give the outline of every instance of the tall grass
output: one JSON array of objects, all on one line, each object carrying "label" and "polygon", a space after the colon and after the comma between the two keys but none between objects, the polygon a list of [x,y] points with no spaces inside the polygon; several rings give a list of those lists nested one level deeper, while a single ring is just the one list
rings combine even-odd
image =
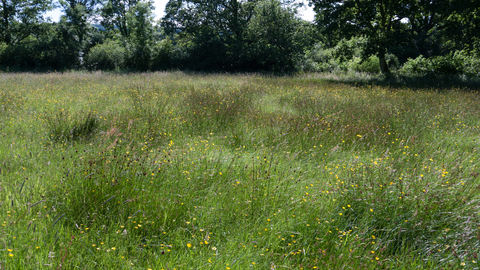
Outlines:
[{"label": "tall grass", "polygon": [[[46,113],[45,116],[46,124],[50,130],[50,137],[52,141],[57,142],[61,142],[84,139],[88,139],[93,136],[96,131],[98,124],[98,120],[92,113],[88,113],[85,115],[71,116],[68,112],[62,109],[57,113]],[[51,114],[55,115],[52,118]]]},{"label": "tall grass", "polygon": [[179,73],[160,73],[140,74],[69,73],[65,74],[1,74],[0,83],[0,229],[2,242],[0,267],[11,269],[121,268],[126,269],[399,269],[476,269],[478,264],[480,226],[478,149],[480,97],[474,89],[426,89],[396,85],[359,83],[321,76],[304,76],[275,78],[252,75],[187,75]]}]

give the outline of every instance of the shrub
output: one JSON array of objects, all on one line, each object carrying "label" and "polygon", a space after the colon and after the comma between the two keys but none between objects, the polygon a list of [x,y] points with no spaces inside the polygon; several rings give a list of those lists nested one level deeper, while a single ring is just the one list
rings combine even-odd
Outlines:
[{"label": "shrub", "polygon": [[303,61],[300,65],[300,69],[304,71],[321,72],[328,71],[332,71],[338,67],[338,64],[335,62],[333,54],[333,49],[327,49],[321,41],[314,46],[312,50],[306,51]]},{"label": "shrub", "polygon": [[118,69],[124,67],[127,52],[125,48],[121,46],[119,42],[112,40],[107,40],[105,43],[94,46],[90,51],[87,56],[85,60],[85,64],[87,68],[94,70],[111,70]]},{"label": "shrub", "polygon": [[414,59],[409,59],[403,66],[401,70],[403,73],[424,75],[427,74],[449,74],[454,75],[463,74],[469,77],[479,76],[480,72],[480,60],[473,55],[465,51],[457,51],[453,53],[441,56],[437,56],[426,59],[421,55]]},{"label": "shrub", "polygon": [[152,48],[148,45],[144,44],[142,45],[137,43],[137,44],[130,40],[125,44],[127,53],[126,58],[125,65],[127,68],[131,68],[135,70],[144,71],[149,70],[151,63],[152,52]]},{"label": "shrub", "polygon": [[367,59],[362,61],[361,58],[356,57],[350,61],[349,62],[348,69],[349,69],[361,72],[372,73],[378,73],[380,72],[380,68],[378,56],[373,55],[368,58]]},{"label": "shrub", "polygon": [[153,49],[152,64],[152,69],[157,70],[166,70],[171,68],[173,55],[173,42],[168,38],[162,40],[155,45]]},{"label": "shrub", "polygon": [[3,58],[4,53],[8,46],[6,43],[0,42],[0,62],[2,63],[4,62],[2,58]]},{"label": "shrub", "polygon": [[38,53],[35,52],[35,48],[36,42],[33,38],[29,38],[15,45],[5,45],[7,44],[0,45],[0,61],[3,66],[15,67],[22,68],[30,68],[35,67],[38,61]]},{"label": "shrub", "polygon": [[367,45],[367,40],[362,37],[353,37],[348,40],[344,39],[340,40],[340,41],[334,48],[333,54],[338,63],[343,63],[351,61],[355,57],[360,57],[365,50]]},{"label": "shrub", "polygon": [[448,55],[432,57],[434,58],[431,59],[434,73],[441,74],[459,74],[463,73],[463,66],[461,58],[457,55],[451,54],[446,54]]},{"label": "shrub", "polygon": [[[318,72],[339,70],[346,71],[351,70],[360,72],[375,73],[380,72],[379,60],[377,56],[372,55],[364,59],[367,45],[367,40],[362,37],[354,37],[348,40],[342,39],[334,48],[326,48],[322,42],[317,43],[312,50],[306,51],[303,61],[299,65],[303,71],[311,71]],[[399,66],[399,60],[394,54],[386,54],[386,60],[389,67],[396,70]]]},{"label": "shrub", "polygon": [[464,75],[468,77],[480,77],[480,58],[475,56],[476,55],[472,52],[468,52],[463,50],[462,51],[458,51],[454,53],[454,58],[459,59],[463,66],[462,70]]},{"label": "shrub", "polygon": [[400,67],[400,62],[397,56],[393,54],[389,53],[388,52],[385,56],[386,61],[389,68],[394,70],[398,70]]},{"label": "shrub", "polygon": [[406,63],[405,62],[401,70],[403,73],[412,74],[425,74],[432,73],[433,71],[433,66],[430,60],[423,57],[423,55],[421,55],[414,59],[409,58]]}]

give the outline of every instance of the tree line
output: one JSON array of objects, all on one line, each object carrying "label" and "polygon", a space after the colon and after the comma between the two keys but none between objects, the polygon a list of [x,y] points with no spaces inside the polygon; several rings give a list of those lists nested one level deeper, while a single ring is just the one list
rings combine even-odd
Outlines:
[{"label": "tree line", "polygon": [[[166,70],[173,69],[211,71],[260,71],[277,72],[351,70],[388,73],[393,69],[414,73],[447,73],[480,76],[480,1],[472,0],[378,0],[309,0],[316,14],[314,23],[301,20],[297,12],[303,4],[293,0],[171,0],[167,3],[164,17],[155,22],[151,0],[61,0],[57,3],[50,0],[0,0],[0,67],[21,70],[35,69],[42,70],[82,69],[97,70]],[[45,17],[45,12],[60,6],[63,13],[59,22],[48,21]]]}]

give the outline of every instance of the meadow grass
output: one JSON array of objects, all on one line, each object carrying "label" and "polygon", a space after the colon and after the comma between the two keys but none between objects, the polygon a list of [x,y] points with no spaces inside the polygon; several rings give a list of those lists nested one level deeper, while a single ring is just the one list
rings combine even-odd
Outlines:
[{"label": "meadow grass", "polygon": [[252,75],[188,75],[180,73],[116,74],[74,72],[62,74],[0,74],[0,268],[15,269],[390,269],[478,269],[480,247],[479,182],[480,98],[477,91],[470,89],[426,89],[347,82],[318,75],[271,77]]}]

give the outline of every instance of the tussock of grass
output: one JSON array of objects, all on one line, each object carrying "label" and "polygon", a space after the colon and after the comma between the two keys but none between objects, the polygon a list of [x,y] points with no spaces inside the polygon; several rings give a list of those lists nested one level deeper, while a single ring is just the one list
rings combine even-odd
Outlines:
[{"label": "tussock of grass", "polygon": [[129,74],[72,73],[68,74],[3,74],[0,123],[0,216],[3,250],[0,267],[27,269],[57,268],[194,269],[277,269],[281,268],[312,269],[478,269],[479,233],[478,149],[480,100],[477,92],[463,89],[426,89],[369,83],[373,78],[357,78],[359,85],[345,77],[306,76],[274,78],[251,75],[188,75],[177,73]]},{"label": "tussock of grass", "polygon": [[86,140],[92,137],[97,130],[99,123],[98,119],[91,113],[87,113],[86,115],[72,115],[67,111],[62,109],[52,117],[49,113],[45,115],[45,120],[46,124],[50,131],[50,137],[52,141],[57,142],[66,142],[71,141]]}]

